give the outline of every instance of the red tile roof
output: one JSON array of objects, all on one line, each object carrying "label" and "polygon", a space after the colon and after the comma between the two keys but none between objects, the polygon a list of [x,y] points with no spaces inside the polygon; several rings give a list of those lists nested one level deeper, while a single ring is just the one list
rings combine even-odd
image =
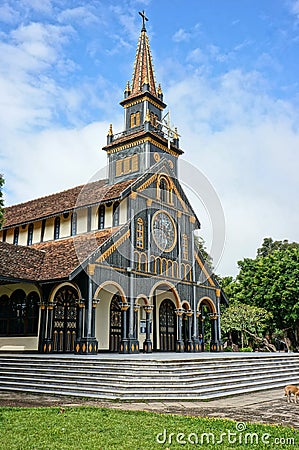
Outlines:
[{"label": "red tile roof", "polygon": [[29,280],[35,280],[39,269],[42,266],[45,254],[43,251],[37,250],[30,247],[8,244],[9,243],[0,242],[0,278],[7,278]]},{"label": "red tile roof", "polygon": [[81,185],[64,191],[26,202],[5,208],[5,221],[2,229],[42,219],[43,218],[54,216],[73,209],[100,203],[118,198],[121,194],[134,180],[130,179],[113,185],[109,185],[106,180],[99,180],[85,185]]},{"label": "red tile roof", "polygon": [[116,231],[120,228],[118,227],[114,228],[91,232],[76,236],[63,239],[36,244],[32,246],[36,249],[41,250],[45,253],[44,259],[38,275],[39,280],[44,280],[64,278],[67,277],[78,267],[100,246]]},{"label": "red tile roof", "polygon": [[40,243],[29,247],[16,245],[0,242],[0,279],[17,279],[38,281],[42,281],[66,278],[112,235],[119,227],[102,230],[87,233],[73,237]]}]

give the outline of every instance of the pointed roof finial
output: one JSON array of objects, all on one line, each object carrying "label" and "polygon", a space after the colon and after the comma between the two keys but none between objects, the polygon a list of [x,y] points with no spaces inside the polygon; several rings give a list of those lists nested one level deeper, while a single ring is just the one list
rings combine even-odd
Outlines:
[{"label": "pointed roof finial", "polygon": [[112,124],[110,124],[108,134],[108,136],[113,136],[113,133]]},{"label": "pointed roof finial", "polygon": [[145,25],[145,21],[148,21],[148,19],[145,15],[145,11],[144,10],[141,12],[139,12],[140,16],[141,16],[143,21],[143,25],[141,31],[146,31]]}]

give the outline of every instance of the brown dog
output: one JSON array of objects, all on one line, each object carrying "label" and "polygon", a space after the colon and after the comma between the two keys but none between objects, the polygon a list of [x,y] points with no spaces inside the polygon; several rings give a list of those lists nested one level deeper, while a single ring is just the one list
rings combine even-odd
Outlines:
[{"label": "brown dog", "polygon": [[299,390],[298,386],[292,385],[288,385],[284,387],[285,396],[287,397],[287,401],[288,403],[291,402],[291,396],[293,393],[294,397],[294,403],[297,403],[297,399],[299,395]]}]

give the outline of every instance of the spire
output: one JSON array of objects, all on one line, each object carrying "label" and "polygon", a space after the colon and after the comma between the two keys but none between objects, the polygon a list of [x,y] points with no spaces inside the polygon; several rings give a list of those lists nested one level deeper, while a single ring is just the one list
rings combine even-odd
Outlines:
[{"label": "spire", "polygon": [[143,20],[143,24],[138,42],[134,67],[132,83],[132,88],[131,95],[135,95],[141,93],[143,90],[143,85],[146,84],[150,93],[157,96],[156,85],[152,60],[148,37],[146,32],[145,23],[148,20],[145,15],[144,11],[139,12]]}]

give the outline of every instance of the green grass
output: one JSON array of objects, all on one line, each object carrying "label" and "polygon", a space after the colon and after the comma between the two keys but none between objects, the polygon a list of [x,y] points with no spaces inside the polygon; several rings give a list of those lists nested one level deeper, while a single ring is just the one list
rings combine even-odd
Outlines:
[{"label": "green grass", "polygon": [[[221,419],[201,418],[142,412],[121,411],[121,410],[90,407],[68,407],[61,413],[59,408],[14,408],[2,407],[0,411],[0,449],[7,450],[58,450],[62,449],[69,450],[134,450],[207,448],[226,450],[235,449],[274,449],[299,448],[299,432],[287,427],[255,424],[245,424],[245,431],[236,429],[236,422]],[[207,441],[207,435],[203,435],[203,443],[201,443],[202,433],[213,433],[215,441],[213,444],[211,434],[209,445]],[[160,441],[164,441],[164,429],[167,430],[166,442],[159,444],[156,437],[160,433]],[[250,443],[250,438],[246,437],[246,433],[257,433],[251,436],[256,444]],[[217,443],[220,439],[221,433],[225,433],[222,443]],[[293,439],[294,444],[287,444],[287,439]],[[230,443],[227,436],[228,432],[232,433]],[[188,439],[195,443],[198,437],[198,444],[188,443]],[[276,444],[275,439],[280,439],[281,444]],[[170,432],[175,434],[169,439]],[[176,442],[177,437],[182,443]],[[236,443],[232,442],[236,438]]]}]

